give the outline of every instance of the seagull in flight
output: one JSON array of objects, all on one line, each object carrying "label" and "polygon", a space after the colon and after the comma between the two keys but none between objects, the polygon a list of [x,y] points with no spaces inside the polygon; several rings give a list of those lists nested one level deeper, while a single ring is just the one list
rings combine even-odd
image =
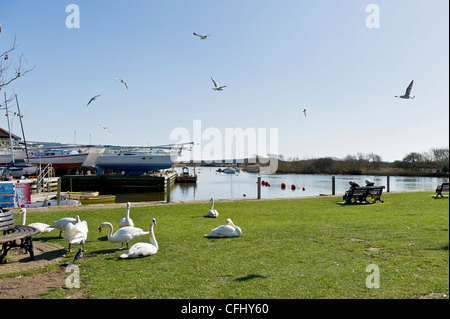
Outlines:
[{"label": "seagull in flight", "polygon": [[215,88],[213,88],[213,90],[218,91],[222,91],[223,89],[224,88],[228,86],[219,86],[215,79],[212,76],[211,79],[213,81]]},{"label": "seagull in flight", "polygon": [[101,124],[99,124],[100,127],[105,130],[109,130],[109,128]]},{"label": "seagull in flight", "polygon": [[404,99],[413,99],[416,97],[414,96],[411,97],[410,95],[412,88],[414,80],[413,79],[407,88],[405,94],[401,96],[394,96],[396,97]]},{"label": "seagull in flight", "polygon": [[211,36],[209,35],[200,35],[194,32],[193,34],[196,36],[200,37],[200,40],[206,40],[208,36]]},{"label": "seagull in flight", "polygon": [[306,108],[304,108],[303,111],[305,118],[307,116],[306,112],[307,112]]},{"label": "seagull in flight", "polygon": [[97,95],[93,97],[89,100],[89,101],[87,105],[88,107],[90,104],[90,103],[97,99],[97,98],[101,96],[102,95]]},{"label": "seagull in flight", "polygon": [[128,85],[127,84],[123,79],[118,78],[115,80],[117,80],[124,84],[127,89],[128,89]]}]

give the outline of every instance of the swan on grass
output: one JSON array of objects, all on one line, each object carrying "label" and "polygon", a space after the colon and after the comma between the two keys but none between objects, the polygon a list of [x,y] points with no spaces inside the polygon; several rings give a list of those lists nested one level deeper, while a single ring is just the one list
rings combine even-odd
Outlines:
[{"label": "swan on grass", "polygon": [[85,242],[87,238],[88,234],[88,226],[86,221],[81,221],[79,217],[78,215],[75,224],[69,223],[66,225],[65,232],[65,237],[69,245],[68,251],[72,251],[71,249],[71,245],[82,245],[83,250],[85,250]]},{"label": "swan on grass", "polygon": [[153,228],[156,224],[156,220],[157,219],[153,218],[150,224],[149,229],[149,237],[150,243],[146,243],[140,242],[135,244],[125,253],[120,256],[121,258],[126,259],[136,258],[141,257],[150,256],[156,254],[158,250],[158,244],[155,237]]},{"label": "swan on grass", "polygon": [[62,231],[65,231],[67,224],[72,223],[70,224],[74,224],[78,221],[74,218],[68,217],[67,218],[63,218],[56,221],[51,224],[50,227],[59,229],[60,231],[59,237],[62,238]]},{"label": "swan on grass", "polygon": [[119,228],[122,228],[127,226],[134,227],[134,223],[132,219],[129,217],[131,204],[130,202],[127,202],[127,208],[125,217],[123,218],[122,219],[119,224]]},{"label": "swan on grass", "polygon": [[128,243],[132,240],[141,236],[147,235],[150,233],[144,231],[140,228],[128,226],[121,228],[113,234],[113,227],[111,223],[107,222],[102,222],[98,228],[99,234],[105,226],[109,227],[108,240],[115,243],[121,243],[121,247],[116,249],[122,249],[125,242],[127,247],[128,250]]},{"label": "swan on grass", "polygon": [[226,221],[227,223],[226,225],[222,225],[212,230],[211,230],[209,234],[205,235],[205,237],[212,237],[219,238],[232,237],[236,237],[241,236],[242,232],[241,228],[235,225],[234,224],[231,219],[228,218]]},{"label": "swan on grass", "polygon": [[[37,229],[41,234],[52,231],[55,228],[50,227],[50,225],[43,223],[33,223],[28,225],[29,226]],[[26,215],[27,213],[26,208],[22,208],[21,210],[20,208],[19,214],[21,214],[21,225],[24,225],[25,227],[26,221]]]},{"label": "swan on grass", "polygon": [[220,215],[219,214],[218,211],[214,209],[214,199],[212,198],[210,199],[211,203],[211,207],[207,215],[207,217],[216,218]]}]

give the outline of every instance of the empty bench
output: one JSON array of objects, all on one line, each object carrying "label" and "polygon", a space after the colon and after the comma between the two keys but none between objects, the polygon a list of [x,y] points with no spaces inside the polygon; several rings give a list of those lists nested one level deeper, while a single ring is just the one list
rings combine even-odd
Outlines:
[{"label": "empty bench", "polygon": [[[29,252],[31,260],[34,260],[33,244],[32,240],[32,236],[36,235],[40,233],[37,229],[29,226],[16,225],[12,212],[8,210],[2,210],[0,209],[0,244],[2,244],[2,248],[0,256],[0,260],[4,260],[8,252],[12,248],[17,247],[25,249],[25,253]],[[2,231],[4,235],[1,235]]]},{"label": "empty bench", "polygon": [[442,192],[449,192],[449,183],[443,183],[442,185],[438,185],[436,191],[436,197],[443,197]]},{"label": "empty bench", "polygon": [[[359,187],[353,190],[353,194],[352,199],[354,199],[354,203],[364,203],[362,202],[368,203],[367,198],[367,197],[371,197],[373,200],[372,204],[373,203],[377,201],[384,202],[381,198],[382,193],[385,186],[369,186],[365,187]],[[343,199],[346,200],[348,199],[348,195],[346,192]]]}]

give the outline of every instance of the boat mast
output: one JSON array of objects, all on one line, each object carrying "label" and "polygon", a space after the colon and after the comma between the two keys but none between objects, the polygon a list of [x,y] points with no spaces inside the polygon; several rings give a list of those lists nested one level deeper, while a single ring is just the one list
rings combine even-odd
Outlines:
[{"label": "boat mast", "polygon": [[18,114],[20,121],[23,137],[24,139],[25,151],[27,159],[28,163],[29,162],[27,146],[24,131],[22,121],[22,117],[23,117],[21,113],[20,112],[19,104],[18,101],[17,94],[15,94],[16,102],[18,110]]},{"label": "boat mast", "polygon": [[12,155],[12,161],[13,165],[15,164],[14,151],[12,140],[12,136],[10,127],[9,116],[8,108],[7,103],[7,97],[6,92],[4,93],[5,99],[5,105],[7,120],[8,124],[8,128],[10,140],[10,144]]}]

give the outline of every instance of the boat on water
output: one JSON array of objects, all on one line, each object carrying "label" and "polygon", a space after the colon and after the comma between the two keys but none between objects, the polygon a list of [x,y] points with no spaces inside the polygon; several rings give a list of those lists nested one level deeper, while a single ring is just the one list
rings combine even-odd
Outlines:
[{"label": "boat on water", "polygon": [[230,167],[227,167],[222,171],[227,174],[232,174],[236,173],[236,169],[234,167],[228,166]]},{"label": "boat on water", "polygon": [[28,159],[30,163],[40,166],[45,166],[49,164],[56,170],[60,168],[63,169],[68,169],[77,168],[81,166],[85,161],[89,154],[81,151],[72,150],[66,149],[50,149],[46,150],[30,150]]},{"label": "boat on water", "polygon": [[149,171],[153,171],[171,168],[173,163],[172,158],[172,153],[168,151],[160,149],[151,149],[149,150],[130,150],[114,152],[115,153],[106,152],[102,155],[98,156],[95,163],[98,168],[98,174],[102,173],[104,169],[108,170],[125,171],[125,174],[130,175],[142,175]]}]

